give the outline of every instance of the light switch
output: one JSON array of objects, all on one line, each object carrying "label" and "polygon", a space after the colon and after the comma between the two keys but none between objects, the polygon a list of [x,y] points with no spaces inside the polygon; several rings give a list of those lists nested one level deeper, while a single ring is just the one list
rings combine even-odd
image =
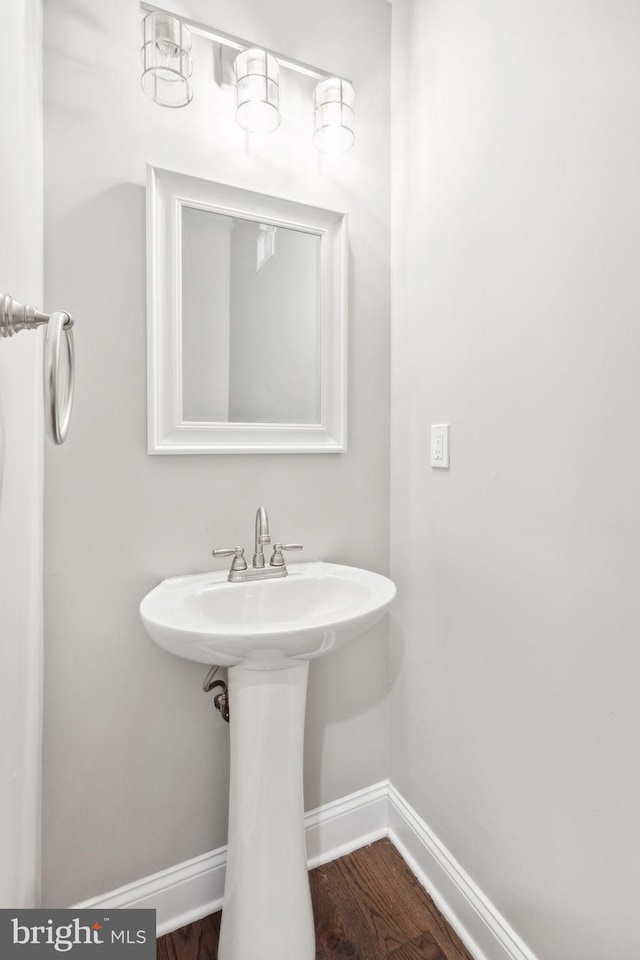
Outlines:
[{"label": "light switch", "polygon": [[437,468],[448,469],[450,465],[449,460],[449,424],[431,425],[431,466]]}]

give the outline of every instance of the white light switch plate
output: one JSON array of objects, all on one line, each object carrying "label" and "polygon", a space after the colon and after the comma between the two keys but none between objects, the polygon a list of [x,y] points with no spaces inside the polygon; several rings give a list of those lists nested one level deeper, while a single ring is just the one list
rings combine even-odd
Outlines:
[{"label": "white light switch plate", "polygon": [[431,466],[435,468],[448,469],[450,465],[449,452],[449,424],[431,425]]}]

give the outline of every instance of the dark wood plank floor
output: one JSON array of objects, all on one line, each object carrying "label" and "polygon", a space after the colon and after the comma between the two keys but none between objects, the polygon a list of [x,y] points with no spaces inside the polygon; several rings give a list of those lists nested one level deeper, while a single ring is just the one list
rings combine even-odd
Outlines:
[{"label": "dark wood plank floor", "polygon": [[[474,960],[389,841],[382,840],[310,872],[310,879],[316,928],[317,949],[316,960]],[[216,960],[221,913],[217,913],[158,939],[157,944],[157,960]]]}]

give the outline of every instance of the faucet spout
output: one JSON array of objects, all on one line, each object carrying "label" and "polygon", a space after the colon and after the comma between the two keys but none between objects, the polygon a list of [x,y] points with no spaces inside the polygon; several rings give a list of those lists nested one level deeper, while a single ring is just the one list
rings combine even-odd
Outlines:
[{"label": "faucet spout", "polygon": [[264,546],[271,543],[269,531],[268,516],[264,506],[260,506],[257,511],[256,515],[255,530],[255,550],[253,558],[253,568],[264,568],[265,564],[264,551]]}]

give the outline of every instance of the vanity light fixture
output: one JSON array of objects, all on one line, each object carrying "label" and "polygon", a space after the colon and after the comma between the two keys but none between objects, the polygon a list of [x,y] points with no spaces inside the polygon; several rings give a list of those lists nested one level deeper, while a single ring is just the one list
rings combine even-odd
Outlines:
[{"label": "vanity light fixture", "polygon": [[251,133],[266,133],[274,131],[280,124],[279,96],[280,92],[280,69],[284,67],[319,81],[314,92],[315,125],[314,144],[323,153],[342,153],[350,149],[355,142],[353,101],[355,92],[350,82],[305,63],[259,47],[243,39],[223,32],[201,23],[176,16],[145,1],[140,4],[144,15],[142,57],[143,67],[142,86],[147,96],[159,105],[176,108],[188,105],[192,98],[192,33],[206,38],[220,46],[228,47],[238,52],[234,66],[237,96],[236,118],[241,127]]},{"label": "vanity light fixture", "polygon": [[191,77],[193,65],[190,53],[192,44],[191,33],[188,27],[177,18],[161,11],[154,11],[145,16],[142,24],[143,42],[141,53],[143,66],[142,87],[147,96],[159,105],[174,108],[186,106],[192,99]]},{"label": "vanity light fixture", "polygon": [[241,127],[251,133],[270,133],[280,125],[279,98],[279,65],[275,58],[265,51],[257,48],[251,48],[240,53],[233,64],[236,79],[237,101],[236,119]]},{"label": "vanity light fixture", "polygon": [[337,78],[330,78],[321,81],[314,90],[315,122],[314,144],[320,152],[334,154],[343,153],[349,150],[355,142],[353,101],[354,91],[350,82]]}]

